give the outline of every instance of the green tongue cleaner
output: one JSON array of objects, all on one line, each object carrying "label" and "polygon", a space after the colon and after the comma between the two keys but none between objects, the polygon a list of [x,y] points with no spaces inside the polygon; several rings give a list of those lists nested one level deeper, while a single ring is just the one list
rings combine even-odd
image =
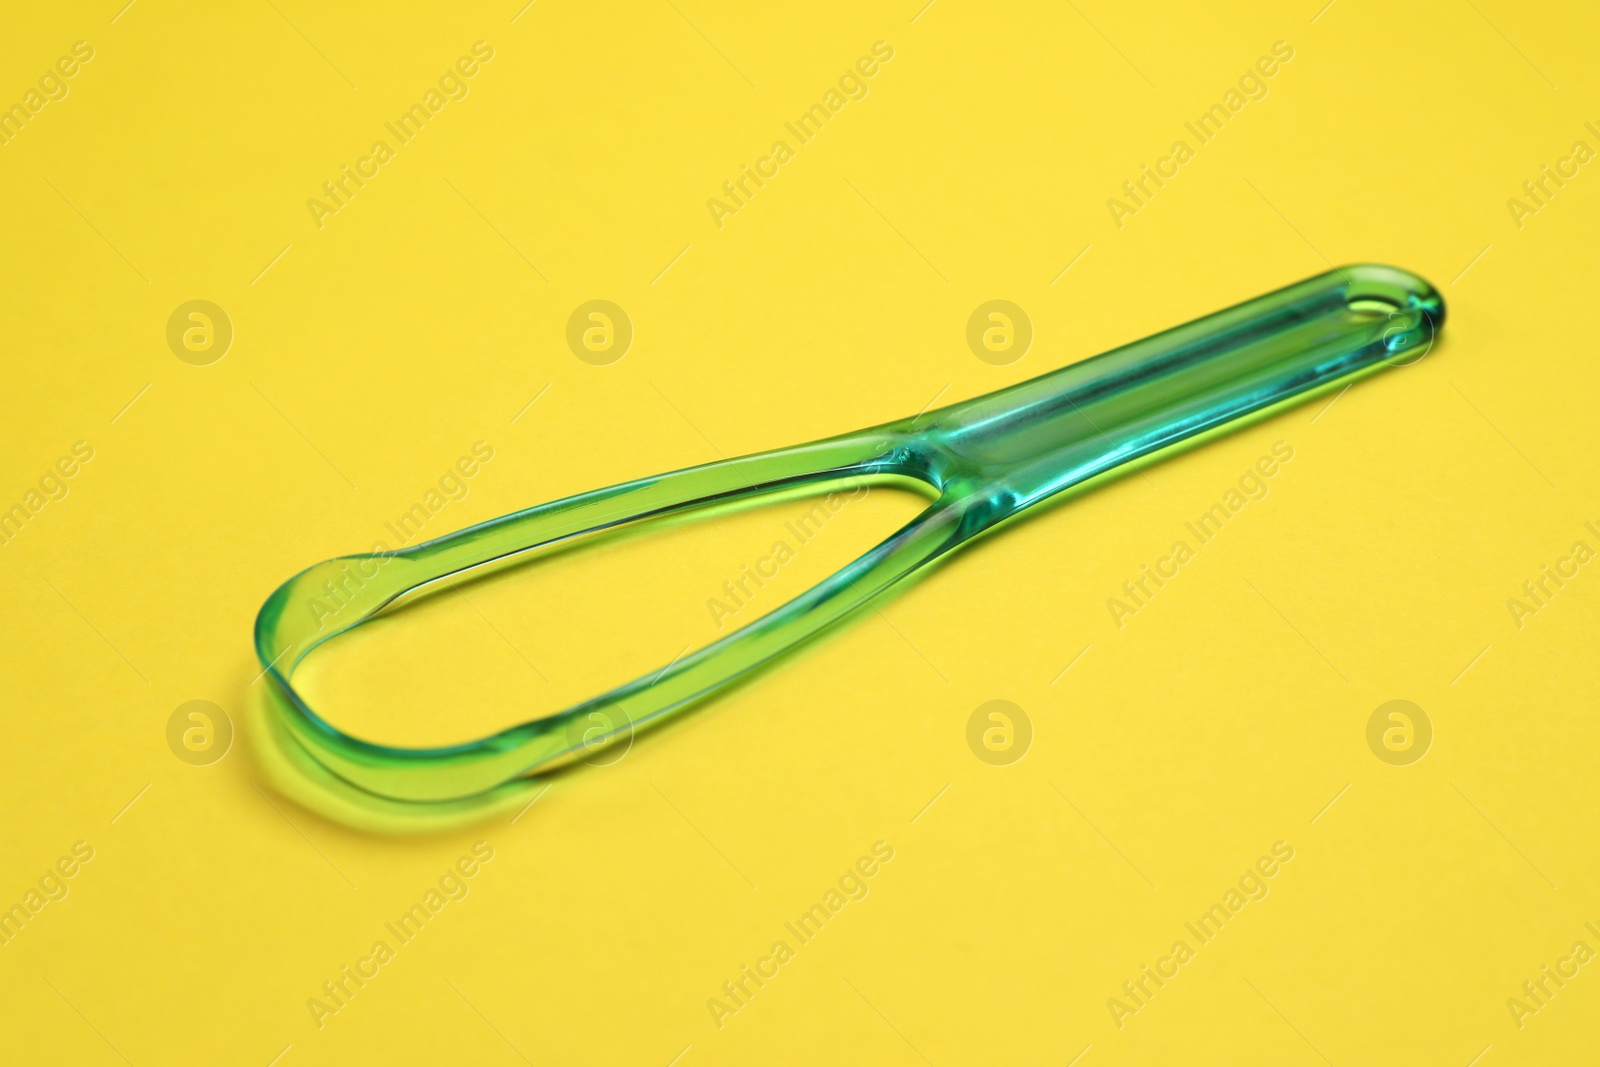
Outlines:
[{"label": "green tongue cleaner", "polygon": [[[932,561],[1039,503],[1139,459],[1188,447],[1373,372],[1416,361],[1429,350],[1446,314],[1439,292],[1418,276],[1387,266],[1358,264],[1323,274],[1028,381],[926,414],[835,437],[644,478],[532,507],[396,552],[339,557],[310,567],[274,590],[257,615],[254,644],[271,692],[269,712],[307,758],[375,804],[451,802],[474,798],[620,742],[694,704],[848,615]],[[468,743],[436,748],[396,748],[350,736],[321,717],[292,685],[295,668],[315,646],[372,618],[403,596],[448,587],[448,581],[504,566],[548,546],[619,526],[779,492],[826,491],[864,484],[906,484],[908,478],[936,494],[929,507],[866,554],[759,620],[653,672],[579,704]],[[330,615],[325,602],[328,582],[340,591],[341,609]]]}]

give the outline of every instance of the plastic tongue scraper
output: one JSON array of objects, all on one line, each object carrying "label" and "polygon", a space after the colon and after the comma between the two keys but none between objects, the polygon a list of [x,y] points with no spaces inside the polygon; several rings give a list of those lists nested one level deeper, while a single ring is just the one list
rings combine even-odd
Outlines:
[{"label": "plastic tongue scraper", "polygon": [[[271,594],[256,618],[255,648],[272,690],[274,712],[312,759],[357,789],[388,800],[434,802],[473,797],[576,758],[666,719],[804,641],[926,565],[1054,495],[1142,458],[1189,444],[1389,366],[1413,362],[1428,350],[1445,317],[1438,291],[1416,275],[1387,266],[1361,265],[1337,269],[1011,387],[910,418],[853,433],[636,480],[532,507],[399,551],[335,558],[302,571]],[[348,735],[317,714],[291,683],[297,665],[319,644],[366,621],[404,595],[467,573],[509,563],[570,539],[695,508],[799,489],[821,493],[852,485],[905,483],[921,482],[937,496],[927,509],[860,558],[769,614],[657,671],[566,709],[464,744],[431,748],[393,748]]]}]

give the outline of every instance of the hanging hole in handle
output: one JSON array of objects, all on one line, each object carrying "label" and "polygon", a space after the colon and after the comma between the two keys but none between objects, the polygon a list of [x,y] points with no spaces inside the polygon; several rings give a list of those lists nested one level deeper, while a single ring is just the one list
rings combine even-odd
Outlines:
[{"label": "hanging hole in handle", "polygon": [[1426,313],[1435,330],[1443,325],[1445,318],[1445,304],[1442,296],[1436,288],[1422,277],[1411,272],[1381,264],[1360,264],[1335,269],[1344,282],[1343,296],[1347,307],[1354,311],[1378,312],[1386,315],[1395,311],[1418,310]]},{"label": "hanging hole in handle", "polygon": [[1414,365],[1430,352],[1445,318],[1445,306],[1442,296],[1434,286],[1414,273],[1380,264],[1363,264],[1339,269],[1345,281],[1344,299],[1347,308],[1354,313],[1382,319],[1381,341],[1388,353],[1382,361],[1393,368]]}]

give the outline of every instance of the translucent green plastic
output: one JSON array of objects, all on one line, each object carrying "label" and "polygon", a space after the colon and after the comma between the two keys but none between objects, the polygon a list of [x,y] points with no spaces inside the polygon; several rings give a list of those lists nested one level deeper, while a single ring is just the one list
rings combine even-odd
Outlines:
[{"label": "translucent green plastic", "polygon": [[[1062,492],[1111,475],[1133,461],[1192,444],[1385,367],[1413,362],[1428,351],[1445,316],[1441,295],[1420,277],[1392,267],[1365,265],[1338,269],[994,393],[863,431],[641,479],[527,509],[392,553],[339,557],[303,570],[271,594],[256,619],[255,643],[281,724],[315,762],[356,789],[388,801],[435,803],[475,797],[570,761],[667,719],[798,645],[950,551]],[[777,492],[820,492],[855,483],[905,484],[909,478],[936,496],[926,510],[863,556],[763,618],[658,670],[558,713],[528,721],[471,743],[435,748],[397,748],[349,736],[317,714],[291,684],[295,668],[314,647],[398,602],[490,568],[533,560],[541,550],[619,526]]]}]

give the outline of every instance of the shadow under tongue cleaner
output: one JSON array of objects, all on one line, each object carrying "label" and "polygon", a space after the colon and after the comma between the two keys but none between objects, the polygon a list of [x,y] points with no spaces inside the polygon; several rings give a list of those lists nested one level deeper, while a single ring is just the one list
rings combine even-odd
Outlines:
[{"label": "shadow under tongue cleaner", "polygon": [[[943,555],[1057,494],[1114,472],[1140,458],[1175,450],[1387,367],[1413,362],[1427,352],[1444,320],[1443,298],[1419,276],[1387,266],[1358,265],[1326,273],[1008,388],[915,417],[818,441],[653,476],[543,504],[392,553],[345,556],[312,566],[275,590],[255,622],[255,648],[273,692],[272,710],[311,758],[346,783],[385,801],[446,802],[481,796],[663,721],[804,641]],[[909,484],[936,495],[929,508],[861,557],[770,614],[664,668],[584,702],[469,743],[437,748],[394,748],[347,735],[317,714],[291,684],[295,668],[318,644],[373,617],[403,595],[463,574],[514,561],[571,539],[645,520],[782,492],[822,492],[859,484]],[[333,617],[324,602],[331,581],[344,604]]]}]

